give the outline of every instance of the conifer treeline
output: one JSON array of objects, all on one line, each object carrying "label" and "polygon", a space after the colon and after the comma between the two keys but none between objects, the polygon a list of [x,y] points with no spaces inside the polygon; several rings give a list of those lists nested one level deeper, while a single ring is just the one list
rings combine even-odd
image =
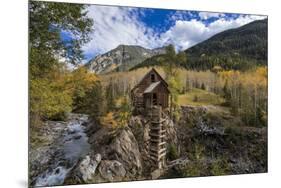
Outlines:
[{"label": "conifer treeline", "polygon": [[[267,19],[253,22],[236,29],[227,30],[216,35],[207,40],[200,43],[180,53],[184,53],[186,56],[186,60],[177,63],[177,65],[185,68],[189,70],[210,70],[217,66],[218,66],[225,70],[239,70],[244,71],[260,66],[267,66]],[[162,54],[147,59],[141,63],[130,69],[133,70],[143,67],[154,66],[163,66],[163,64],[168,58],[166,54]]]}]

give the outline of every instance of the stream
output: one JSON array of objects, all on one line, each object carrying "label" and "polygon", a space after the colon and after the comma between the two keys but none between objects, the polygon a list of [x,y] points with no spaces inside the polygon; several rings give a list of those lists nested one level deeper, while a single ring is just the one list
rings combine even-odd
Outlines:
[{"label": "stream", "polygon": [[79,115],[75,114],[71,114],[71,118],[69,120],[66,128],[63,132],[61,136],[56,143],[52,143],[56,147],[53,158],[48,169],[40,174],[36,179],[35,186],[47,186],[62,185],[67,175],[72,169],[76,164],[80,158],[85,156],[90,150],[90,146],[88,142],[88,138],[85,132],[85,127],[82,125],[88,121],[88,116],[79,114]]}]

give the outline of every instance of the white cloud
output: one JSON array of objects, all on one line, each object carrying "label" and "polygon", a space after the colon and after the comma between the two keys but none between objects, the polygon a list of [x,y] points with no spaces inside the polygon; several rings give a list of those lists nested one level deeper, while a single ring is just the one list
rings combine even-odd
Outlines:
[{"label": "white cloud", "polygon": [[116,47],[120,44],[136,45],[140,45],[149,48],[153,48],[159,45],[152,41],[156,41],[156,36],[151,29],[146,27],[143,23],[138,20],[137,15],[136,9],[130,8],[113,7],[103,6],[90,6],[88,15],[93,18],[94,22],[94,31],[92,35],[92,40],[88,44],[84,46],[83,50],[87,53],[95,54],[98,53],[103,53],[112,49]]},{"label": "white cloud", "polygon": [[176,21],[175,25],[166,32],[161,35],[160,40],[164,43],[171,43],[175,45],[177,50],[183,50],[192,46],[202,41],[207,39],[212,36],[227,29],[236,28],[251,22],[255,20],[265,19],[266,17],[262,16],[242,15],[235,19],[220,18],[215,21],[207,25],[205,25],[202,21],[194,19],[188,21],[180,20]]},{"label": "white cloud", "polygon": [[138,15],[144,13],[132,8],[113,7],[105,6],[90,6],[88,15],[94,19],[94,30],[91,41],[83,47],[84,54],[97,54],[104,53],[116,47],[121,44],[134,45],[139,45],[148,48],[152,48],[161,47],[168,44],[174,44],[177,50],[183,50],[192,46],[212,36],[217,33],[231,28],[235,28],[256,20],[266,18],[263,16],[241,15],[237,18],[230,18],[220,13],[214,13],[200,12],[203,20],[209,17],[219,17],[216,21],[206,24],[202,21],[194,18],[190,20],[182,19],[185,17],[180,17],[178,11],[169,18],[175,23],[168,30],[162,33],[156,33],[139,20]]},{"label": "white cloud", "polygon": [[222,18],[215,21],[209,24],[208,27],[211,31],[213,33],[217,33],[227,29],[236,28],[251,22],[257,20],[265,19],[267,17],[262,16],[250,15],[242,15],[235,19],[230,19]]},{"label": "white cloud", "polygon": [[205,20],[213,17],[217,18],[218,17],[222,17],[226,14],[221,13],[207,12],[199,12],[198,15],[202,20]]},{"label": "white cloud", "polygon": [[189,11],[181,11],[177,10],[174,14],[171,14],[169,19],[166,21],[171,21],[184,20],[193,19],[197,17],[197,14],[193,12]]},{"label": "white cloud", "polygon": [[184,49],[196,43],[202,39],[206,34],[206,30],[207,30],[206,26],[201,22],[194,19],[193,20],[187,21],[178,20],[173,27],[171,27],[168,31],[164,33],[160,36],[160,40],[165,44],[171,43],[175,45],[178,50]]}]

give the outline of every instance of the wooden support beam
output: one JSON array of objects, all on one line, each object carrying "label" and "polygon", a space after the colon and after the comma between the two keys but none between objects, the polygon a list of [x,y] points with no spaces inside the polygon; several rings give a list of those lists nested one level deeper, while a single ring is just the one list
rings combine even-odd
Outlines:
[{"label": "wooden support beam", "polygon": [[161,138],[165,138],[166,135],[165,134],[161,134],[149,133],[149,135],[154,137]]}]

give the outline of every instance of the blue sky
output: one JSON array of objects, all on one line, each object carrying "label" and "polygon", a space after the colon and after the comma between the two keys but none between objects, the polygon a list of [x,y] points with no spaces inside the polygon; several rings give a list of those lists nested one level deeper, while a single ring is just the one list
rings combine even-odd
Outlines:
[{"label": "blue sky", "polygon": [[[236,14],[190,11],[156,9],[142,8],[120,7],[92,5],[88,7],[88,16],[94,19],[93,33],[91,34],[92,40],[83,46],[83,51],[86,58],[85,61],[89,60],[97,55],[102,54],[116,47],[121,44],[132,45],[139,45],[151,49],[164,46],[164,45],[173,44],[176,48],[177,51],[184,50],[222,31],[229,29],[238,27],[253,21],[266,18],[265,16],[238,14]],[[69,38],[65,33],[61,36],[64,38]]]}]

